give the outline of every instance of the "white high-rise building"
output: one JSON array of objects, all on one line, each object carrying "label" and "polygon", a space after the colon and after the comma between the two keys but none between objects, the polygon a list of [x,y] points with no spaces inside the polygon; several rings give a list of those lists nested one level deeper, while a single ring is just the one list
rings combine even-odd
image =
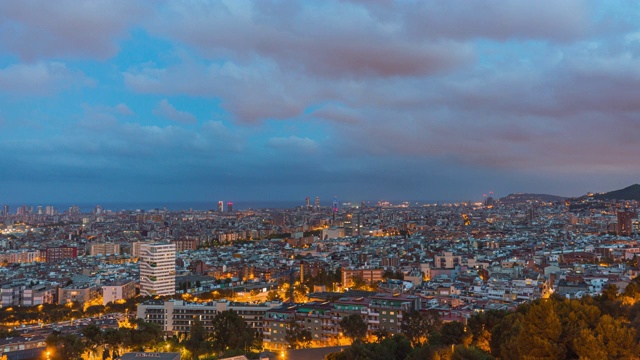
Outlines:
[{"label": "white high-rise building", "polygon": [[140,258],[139,262],[140,268],[140,294],[144,296],[153,296],[158,295],[162,296],[175,294],[175,269],[176,249],[175,244],[161,243],[153,244],[140,244]]}]

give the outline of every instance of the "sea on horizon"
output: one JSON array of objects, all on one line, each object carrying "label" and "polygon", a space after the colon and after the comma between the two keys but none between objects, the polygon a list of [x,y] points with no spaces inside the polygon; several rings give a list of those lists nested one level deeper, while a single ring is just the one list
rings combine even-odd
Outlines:
[{"label": "sea on horizon", "polygon": [[[148,211],[157,209],[161,210],[165,208],[170,211],[191,210],[198,211],[217,210],[218,206],[218,202],[196,201],[170,201],[164,202],[157,201],[153,202],[97,202],[93,203],[85,202],[79,202],[75,203],[71,202],[35,203],[13,204],[8,204],[10,213],[15,214],[18,207],[25,205],[29,207],[33,206],[34,213],[38,206],[42,206],[43,210],[46,206],[52,206],[60,213],[67,211],[71,206],[78,206],[81,213],[89,213],[93,211],[97,205],[100,205],[104,211],[110,210],[115,212],[124,210],[131,211],[141,210]],[[262,209],[272,208],[275,209],[284,209],[293,208],[305,205],[304,199],[301,201],[233,201],[233,210]],[[436,203],[439,201],[426,201],[410,201],[410,206],[419,206],[429,203]],[[328,201],[321,202],[321,206],[330,207],[333,202]],[[370,206],[375,206],[378,201],[364,201]],[[393,204],[399,204],[404,201],[389,201]],[[225,211],[227,206],[227,201],[224,202]],[[360,202],[352,204],[359,206]],[[342,202],[338,206],[345,206]]]}]

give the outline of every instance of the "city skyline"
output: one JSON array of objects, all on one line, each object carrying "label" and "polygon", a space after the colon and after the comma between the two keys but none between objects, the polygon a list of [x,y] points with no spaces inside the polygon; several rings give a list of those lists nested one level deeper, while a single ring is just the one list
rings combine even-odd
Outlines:
[{"label": "city skyline", "polygon": [[19,204],[187,201],[245,201],[303,200],[319,196],[327,206],[336,193],[341,201],[364,199],[479,200],[491,190],[498,196],[521,192],[574,196],[616,189],[636,183],[638,111],[637,93],[640,33],[634,4],[587,1],[490,1],[476,4],[460,1],[437,2],[349,1],[295,2],[208,1],[48,2],[32,0],[0,3],[0,27],[4,32],[0,45],[0,203]]}]

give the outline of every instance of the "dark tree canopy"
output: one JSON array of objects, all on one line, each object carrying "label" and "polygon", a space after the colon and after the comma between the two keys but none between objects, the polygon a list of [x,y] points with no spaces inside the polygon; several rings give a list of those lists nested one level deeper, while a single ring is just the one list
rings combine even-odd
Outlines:
[{"label": "dark tree canopy", "polygon": [[302,325],[293,319],[288,323],[285,337],[287,342],[291,348],[296,349],[302,347],[308,347],[312,340],[312,333]]},{"label": "dark tree canopy", "polygon": [[353,341],[364,338],[367,334],[367,325],[359,314],[352,314],[351,315],[343,317],[339,324],[342,329],[343,333]]},{"label": "dark tree canopy", "polygon": [[431,324],[431,320],[427,315],[415,310],[405,314],[401,326],[401,331],[409,340],[413,346],[419,346],[428,342],[429,335],[434,331],[433,327]]},{"label": "dark tree canopy", "polygon": [[255,335],[255,331],[248,326],[243,319],[232,310],[228,310],[219,313],[215,316],[212,322],[213,327],[213,331],[211,334],[211,339],[213,344],[213,348],[218,351],[225,351],[231,349],[247,349],[254,345]]},{"label": "dark tree canopy", "polygon": [[190,329],[189,335],[187,339],[183,343],[186,349],[191,353],[192,359],[198,359],[200,355],[207,353],[211,349],[207,340],[208,335],[205,328],[203,323],[195,318],[192,323]]}]

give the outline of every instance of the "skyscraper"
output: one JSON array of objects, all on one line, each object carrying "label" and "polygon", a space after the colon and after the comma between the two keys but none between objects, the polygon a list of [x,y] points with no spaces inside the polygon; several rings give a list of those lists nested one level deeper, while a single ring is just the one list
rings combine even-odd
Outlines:
[{"label": "skyscraper", "polygon": [[218,204],[218,212],[223,212],[224,210],[224,203],[223,201],[219,201]]},{"label": "skyscraper", "polygon": [[306,197],[305,201],[305,205],[307,210],[311,208],[310,202],[310,198],[308,197]]},{"label": "skyscraper", "polygon": [[233,202],[227,202],[227,212],[233,212]]},{"label": "skyscraper", "polygon": [[618,235],[623,236],[630,236],[632,232],[632,223],[634,218],[637,218],[638,214],[637,212],[627,211],[623,211],[621,212],[617,212],[617,222],[618,220],[617,231]]},{"label": "skyscraper", "polygon": [[315,204],[316,210],[319,210],[320,206],[320,200],[318,196],[315,199]]},{"label": "skyscraper", "polygon": [[153,244],[140,244],[140,258],[139,262],[140,268],[140,294],[144,296],[153,296],[158,295],[162,296],[175,294],[175,269],[176,249],[175,244],[159,243]]}]

